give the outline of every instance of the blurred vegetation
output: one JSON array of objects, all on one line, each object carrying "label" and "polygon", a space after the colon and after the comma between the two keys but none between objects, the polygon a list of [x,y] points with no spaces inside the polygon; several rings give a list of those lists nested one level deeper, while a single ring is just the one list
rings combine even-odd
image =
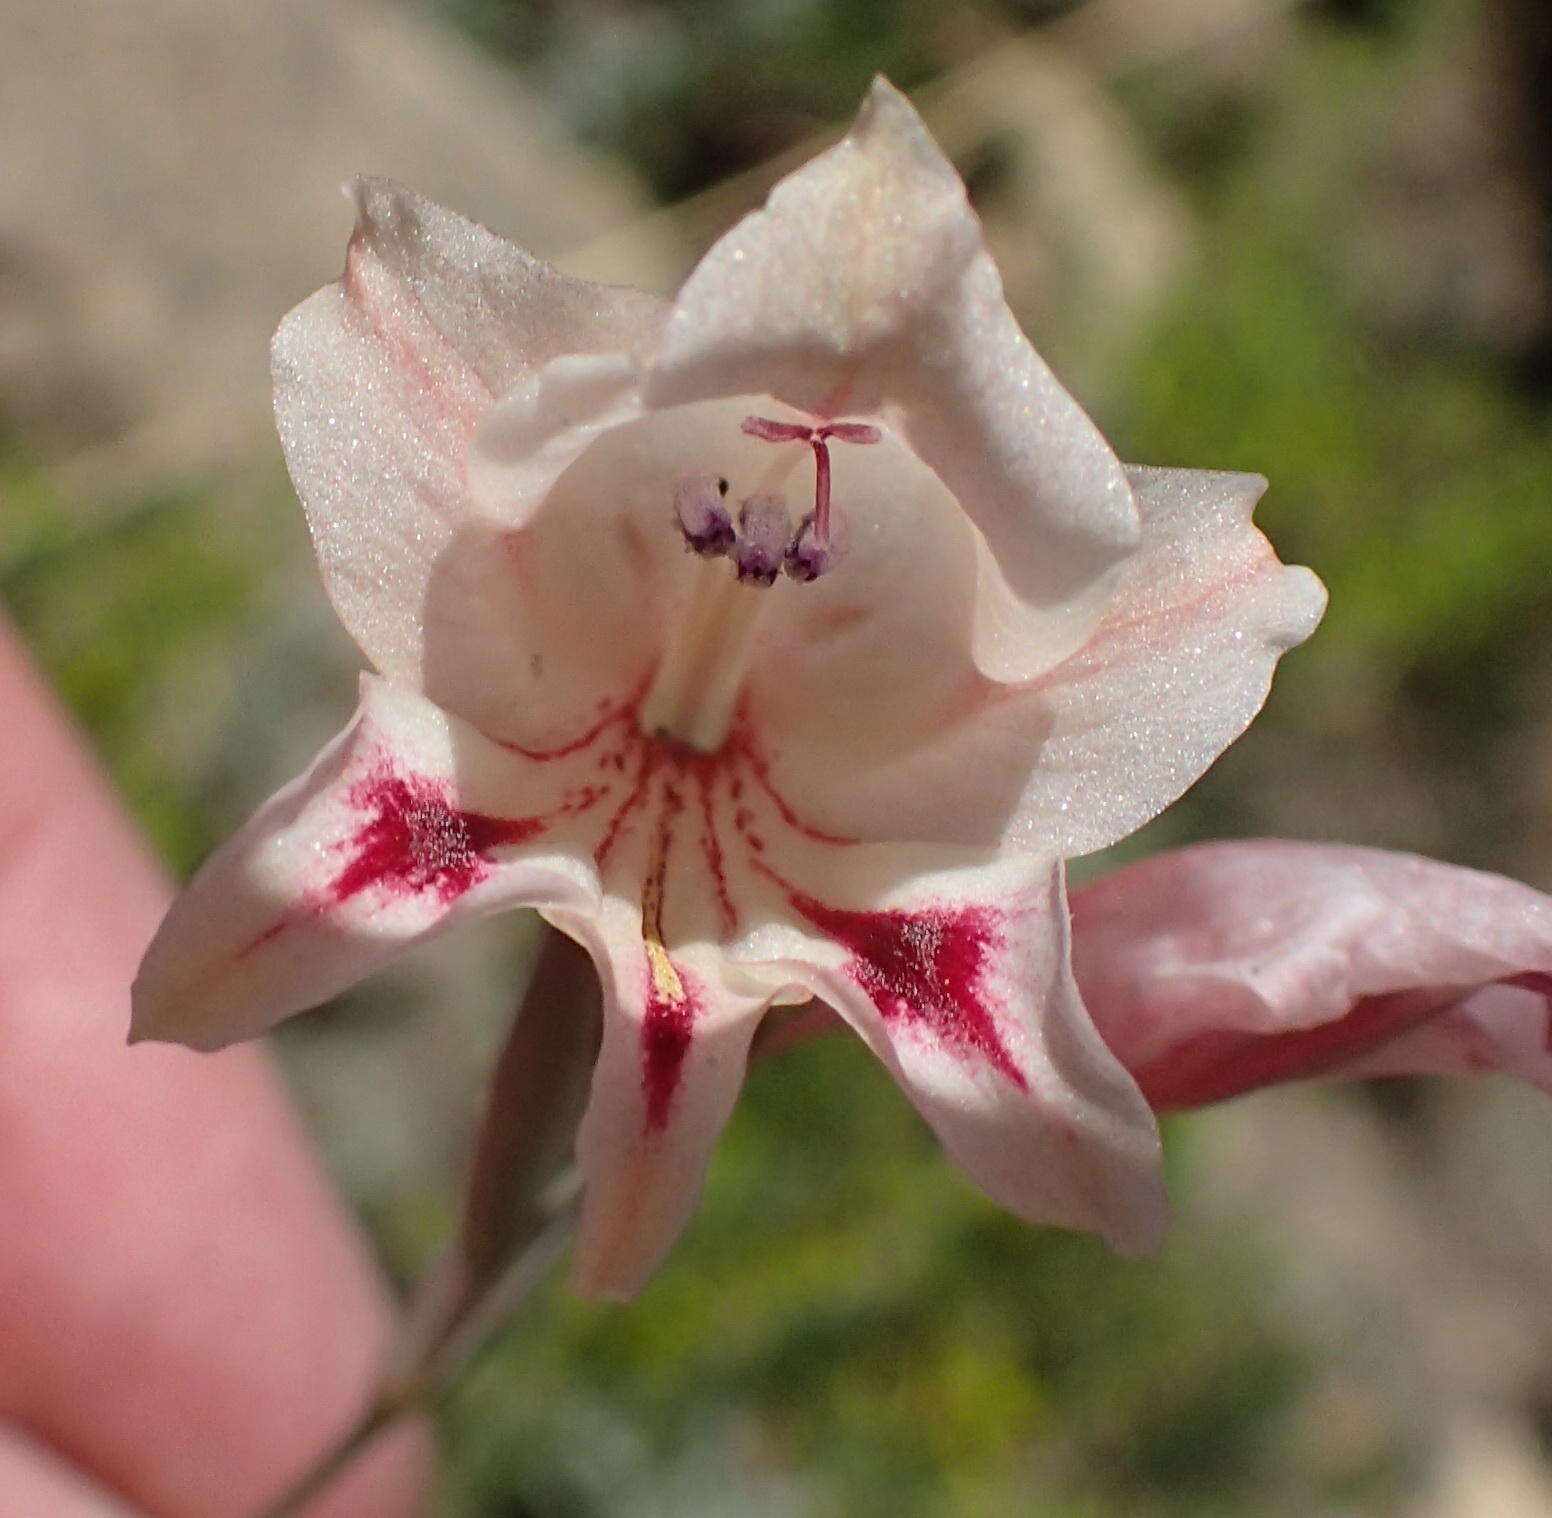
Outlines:
[{"label": "blurred vegetation", "polygon": [[[998,1215],[958,1181],[900,1098],[858,1049],[836,1040],[758,1069],[713,1169],[707,1200],[688,1237],[638,1307],[595,1309],[547,1292],[446,1398],[450,1511],[462,1518],[734,1513],[1109,1518],[1394,1511],[1419,1456],[1399,1415],[1335,1447],[1313,1438],[1301,1413],[1320,1373],[1268,1301],[1269,1266],[1253,1238],[1199,1230],[1177,1236],[1159,1261],[1120,1263],[1094,1242],[1029,1230]],[[1326,628],[1286,665],[1267,716],[1198,789],[1130,848],[1265,829],[1411,847],[1547,880],[1548,613],[1552,611],[1552,419],[1523,354],[1434,315],[1398,322],[1355,274],[1350,254],[1373,217],[1373,152],[1419,90],[1460,63],[1485,11],[1471,0],[1329,1],[1293,13],[1272,66],[1172,60],[1130,71],[1114,88],[1145,152],[1191,210],[1197,259],[1143,331],[1100,407],[1102,424],[1128,458],[1257,470],[1275,482],[1259,518],[1286,558],[1313,564],[1333,593]],[[977,45],[1067,8],[1029,3],[957,8],[916,0],[664,0],[635,4],[441,0],[440,9],[524,73],[585,139],[630,161],[667,202],[703,188],[846,116],[875,69],[910,87],[936,79]],[[217,739],[234,706],[217,682],[269,604],[263,529],[218,523],[199,497],[149,502],[104,530],[81,531],[17,450],[0,458],[0,593],[107,757],[124,792],[170,861],[185,869],[257,796],[235,797]],[[425,1256],[452,1202],[413,1194],[374,1218],[401,1271]],[[218,729],[194,759],[169,758],[170,712]],[[1170,1136],[1176,1193],[1191,1191],[1192,1129],[1180,1122]]]}]

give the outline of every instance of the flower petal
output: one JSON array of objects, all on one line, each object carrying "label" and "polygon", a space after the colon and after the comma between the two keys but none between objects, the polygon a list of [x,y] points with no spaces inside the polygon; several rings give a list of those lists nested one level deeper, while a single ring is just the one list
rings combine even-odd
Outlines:
[{"label": "flower petal", "polygon": [[949,1154],[996,1203],[1031,1221],[1099,1232],[1125,1254],[1156,1248],[1165,1226],[1158,1134],[1147,1102],[1093,1027],[1072,977],[1061,865],[1021,861],[953,866],[902,850],[868,849],[831,860],[822,895],[779,882],[800,943],[779,954],[780,968],[836,1009],[867,1042],[937,1134]]},{"label": "flower petal", "polygon": [[303,777],[276,795],[202,867],[168,914],[145,956],[134,988],[132,1038],[172,1039],[206,1050],[259,1034],[284,1018],[335,995],[456,919],[519,905],[591,902],[595,893],[589,868],[568,853],[563,838],[573,818],[592,805],[589,778],[564,764],[547,766],[540,786],[535,768],[413,694],[368,676],[356,719]]},{"label": "flower petal", "polygon": [[771,996],[735,989],[724,981],[719,955],[702,945],[672,950],[643,939],[640,915],[615,898],[601,916],[546,911],[553,924],[585,945],[593,955],[604,984],[604,1036],[588,1107],[578,1137],[578,1156],[585,1182],[582,1219],[573,1263],[572,1288],[581,1295],[622,1300],[634,1297],[678,1237],[696,1206],[712,1150],[725,1125],[743,1083],[750,1041]]},{"label": "flower petal", "polygon": [[1197,1106],[1273,1082],[1319,1076],[1508,1069],[1552,1091],[1552,899],[1513,881],[1412,856],[1368,849],[1268,841],[1206,845],[1161,855],[1089,885],[1074,898],[1077,977],[1100,1030],[1156,1106]]},{"label": "flower petal", "polygon": [[[919,840],[1008,846],[1072,858],[1125,837],[1178,797],[1246,727],[1265,700],[1277,658],[1312,632],[1324,605],[1324,591],[1309,570],[1282,566],[1250,515],[1266,483],[1258,476],[1171,469],[1132,468],[1145,533],[1141,549],[1126,564],[1112,604],[1086,646],[1039,679],[1011,688],[967,677],[905,727],[897,754],[859,772],[837,763],[796,712],[783,715],[782,745],[769,744],[772,770],[821,826],[856,838],[899,838],[904,826]],[[921,689],[937,693],[948,683],[931,662],[939,645],[913,646],[913,659],[926,660]]]},{"label": "flower petal", "polygon": [[1033,676],[1079,646],[1102,612],[1112,569],[1137,543],[1136,511],[1122,466],[1091,422],[1056,380],[1017,327],[959,178],[905,98],[880,78],[844,140],[777,185],[764,209],[744,219],[708,252],[678,297],[645,390],[649,405],[665,406],[720,396],[766,394],[815,417],[880,415],[936,471],[983,534],[975,652],[978,665],[996,680]]},{"label": "flower petal", "polygon": [[471,435],[491,403],[561,355],[628,353],[651,345],[663,307],[654,297],[572,279],[484,229],[385,180],[361,179],[352,188],[359,212],[342,279],[303,302],[283,321],[272,349],[277,418],[287,460],[307,514],[327,587],[341,620],[380,672],[405,685],[423,685],[425,603],[433,565],[469,514],[465,462]]}]

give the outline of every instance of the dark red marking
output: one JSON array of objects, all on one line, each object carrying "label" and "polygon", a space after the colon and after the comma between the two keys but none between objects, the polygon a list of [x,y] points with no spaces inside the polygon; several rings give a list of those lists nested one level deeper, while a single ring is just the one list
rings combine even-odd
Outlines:
[{"label": "dark red marking", "polygon": [[887,1024],[905,1023],[927,1029],[942,1045],[962,1057],[974,1054],[1023,1092],[1028,1085],[1001,1036],[983,1000],[982,985],[987,956],[1000,943],[999,914],[985,907],[922,910],[854,911],[831,906],[790,887],[786,890],[794,910],[853,955],[847,972],[867,994]]},{"label": "dark red marking", "polygon": [[1531,991],[1544,997],[1552,1004],[1552,972],[1529,971],[1505,979],[1502,983]]},{"label": "dark red marking", "polygon": [[643,1070],[642,1085],[646,1107],[646,1124],[649,1130],[660,1131],[666,1127],[674,1098],[681,1080],[684,1062],[692,1042],[697,1009],[686,982],[686,997],[676,999],[659,993],[649,965],[647,973],[645,1014],[641,1034]]},{"label": "dark red marking", "polygon": [[[647,954],[644,1018],[642,1028],[642,1079],[648,1130],[665,1128],[693,1035],[696,1008],[689,994],[688,984],[667,953],[663,925],[669,858],[674,838],[674,821],[683,809],[683,794],[672,779],[665,783],[642,905],[644,946]],[[661,988],[658,972],[666,966],[684,994],[676,996]]]},{"label": "dark red marking", "polygon": [[343,847],[351,851],[351,858],[326,889],[327,904],[340,905],[368,889],[383,888],[411,896],[433,889],[444,903],[451,903],[489,873],[489,851],[522,843],[542,832],[547,824],[542,817],[500,818],[454,808],[442,784],[428,779],[379,773],[359,781],[349,792],[349,803],[367,818]]}]

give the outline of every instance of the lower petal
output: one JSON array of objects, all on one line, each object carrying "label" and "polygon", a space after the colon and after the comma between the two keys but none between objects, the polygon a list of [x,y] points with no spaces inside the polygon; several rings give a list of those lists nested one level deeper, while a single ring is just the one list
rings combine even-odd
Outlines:
[{"label": "lower petal", "polygon": [[[836,1009],[868,1043],[939,1137],[946,1151],[993,1200],[1030,1221],[1099,1232],[1125,1254],[1156,1248],[1166,1225],[1157,1130],[1141,1093],[1095,1031],[1072,979],[1061,866],[1020,862],[899,872],[903,851],[869,850],[870,861],[853,856],[844,895],[833,871],[825,900],[788,887],[788,903],[809,942],[790,973]],[[868,891],[864,877],[877,869],[905,882]]]},{"label": "lower petal", "polygon": [[751,1039],[770,998],[730,988],[722,977],[718,955],[702,946],[671,950],[643,936],[639,917],[616,901],[599,917],[587,918],[560,911],[545,916],[591,951],[604,982],[604,1037],[578,1142],[578,1158],[586,1186],[571,1285],[580,1295],[625,1300],[636,1295],[682,1231],[697,1204],[711,1152],[726,1123],[743,1082]]},{"label": "lower petal", "polygon": [[458,918],[515,906],[588,902],[593,894],[588,873],[564,848],[565,819],[588,805],[586,785],[557,765],[538,795],[525,763],[421,698],[369,677],[356,719],[304,776],[280,792],[206,862],[171,909],[145,955],[134,987],[132,1037],[171,1040],[210,1050],[250,1036],[347,988]]}]

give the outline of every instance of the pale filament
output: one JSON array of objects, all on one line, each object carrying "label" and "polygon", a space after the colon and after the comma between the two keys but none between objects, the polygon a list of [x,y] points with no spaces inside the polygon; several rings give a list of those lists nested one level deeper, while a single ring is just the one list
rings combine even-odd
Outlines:
[{"label": "pale filament", "polygon": [[755,627],[770,597],[767,588],[741,583],[714,561],[702,560],[695,565],[690,599],[662,656],[654,682],[641,708],[640,726],[651,735],[671,738],[701,752],[714,753],[725,741],[736,710]]},{"label": "pale filament", "polygon": [[[727,491],[727,482],[712,474],[688,476],[676,487],[676,512],[687,542],[703,558],[694,570],[690,595],[666,647],[639,716],[643,730],[708,754],[717,751],[725,741],[734,718],[756,628],[780,566],[795,580],[814,580],[831,565],[831,440],[866,445],[880,441],[881,430],[868,423],[832,422],[816,426],[751,416],[742,423],[744,433],[775,443],[806,442],[815,460],[814,510],[790,533],[780,489],[802,456],[783,448],[752,493],[744,498],[736,540],[725,547],[721,536],[732,528],[721,498]],[[735,560],[736,577],[713,561],[725,554]]]}]

